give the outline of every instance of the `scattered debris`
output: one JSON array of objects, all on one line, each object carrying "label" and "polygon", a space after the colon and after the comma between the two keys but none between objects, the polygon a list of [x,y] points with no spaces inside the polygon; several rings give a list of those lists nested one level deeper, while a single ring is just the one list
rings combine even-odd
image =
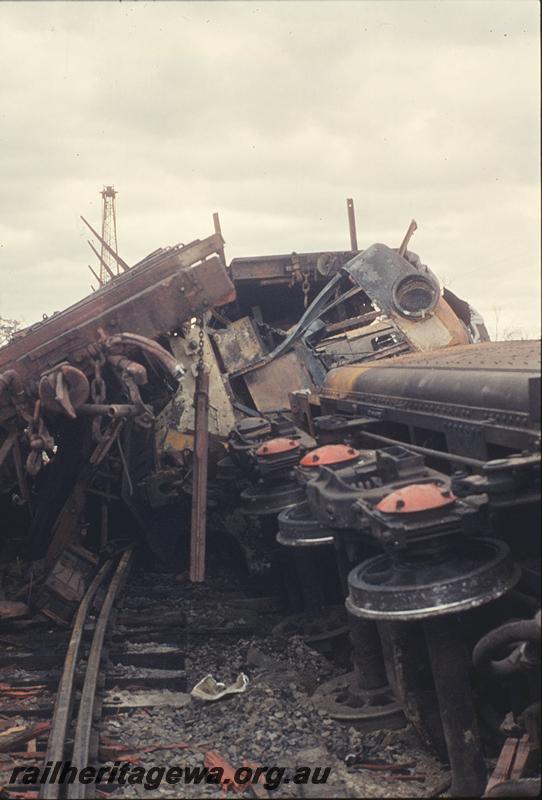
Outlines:
[{"label": "scattered debris", "polygon": [[29,610],[27,605],[21,602],[4,600],[0,602],[0,620],[20,618],[26,616]]},{"label": "scattered debris", "polygon": [[9,729],[0,733],[0,752],[9,752],[19,746],[39,737],[50,729],[50,722],[43,722],[27,727],[23,726],[19,726],[15,729],[11,730]]},{"label": "scattered debris", "polygon": [[242,693],[246,691],[249,683],[249,679],[244,673],[240,673],[235,681],[229,685],[219,682],[210,674],[206,676],[193,687],[190,693],[193,696],[205,701],[214,701],[220,699],[226,695]]},{"label": "scattered debris", "polygon": [[220,780],[224,795],[231,789],[237,793],[241,794],[247,791],[249,787],[247,784],[240,784],[235,781],[236,769],[233,767],[219,754],[213,751],[209,751],[205,756],[204,761],[204,765],[210,769],[219,769],[222,773]]}]

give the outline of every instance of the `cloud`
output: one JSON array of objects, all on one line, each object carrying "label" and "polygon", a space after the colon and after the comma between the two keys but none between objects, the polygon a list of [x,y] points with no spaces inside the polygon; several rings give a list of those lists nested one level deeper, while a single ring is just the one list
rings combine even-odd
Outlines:
[{"label": "cloud", "polygon": [[124,258],[132,263],[156,247],[209,235],[212,211],[220,211],[228,257],[347,247],[345,197],[355,197],[360,244],[399,242],[412,216],[420,225],[412,245],[452,289],[466,296],[483,314],[501,306],[501,324],[535,336],[539,327],[539,87],[538,7],[529,0],[502,2],[402,2],[349,2],[1,3],[0,61],[4,88],[0,119],[0,166],[3,190],[0,200],[0,314],[31,321],[81,298],[88,292],[90,255],[79,213],[99,225],[101,185],[113,182],[118,190],[119,247]]}]

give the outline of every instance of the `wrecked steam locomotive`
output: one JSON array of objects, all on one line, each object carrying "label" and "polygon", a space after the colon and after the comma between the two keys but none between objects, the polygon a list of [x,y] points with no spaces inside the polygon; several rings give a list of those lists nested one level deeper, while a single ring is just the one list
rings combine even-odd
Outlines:
[{"label": "wrecked steam locomotive", "polygon": [[157,251],[81,303],[21,333],[0,352],[0,472],[5,520],[15,528],[27,514],[31,560],[46,559],[46,570],[34,603],[49,617],[68,624],[84,587],[114,539],[138,536],[158,560],[180,559],[179,542],[195,487],[192,478],[201,454],[191,402],[203,364],[209,380],[209,415],[204,451],[209,455],[209,483],[204,501],[218,548],[231,545],[251,591],[270,591],[282,596],[285,615],[298,614],[301,632],[333,641],[339,621],[348,625],[353,671],[318,688],[313,700],[331,716],[371,728],[398,727],[409,721],[424,742],[451,763],[453,794],[481,796],[488,782],[484,756],[497,754],[507,736],[529,745],[515,750],[505,782],[486,791],[525,795],[537,787],[524,773],[528,755],[539,748],[540,549],[537,532],[540,510],[540,350],[536,342],[490,343],[483,322],[470,306],[445,289],[414,253],[377,244],[365,250],[235,259],[225,267],[222,238],[217,234],[201,242]]}]

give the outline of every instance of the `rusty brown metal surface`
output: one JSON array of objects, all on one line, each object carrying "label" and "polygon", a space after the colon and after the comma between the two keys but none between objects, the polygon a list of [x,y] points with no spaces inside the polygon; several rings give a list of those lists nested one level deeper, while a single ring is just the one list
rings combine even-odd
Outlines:
[{"label": "rusty brown metal surface", "polygon": [[484,794],[484,796],[490,796],[493,789],[500,784],[510,780],[516,780],[521,778],[530,751],[528,736],[524,735],[521,739],[508,737],[505,741],[494,769],[488,781]]},{"label": "rusty brown metal surface", "polygon": [[441,297],[432,316],[422,320],[409,320],[397,314],[391,312],[390,316],[411,346],[416,351],[428,351],[460,345],[469,344],[469,338],[467,330],[445,300]]},{"label": "rusty brown metal surface", "polygon": [[371,414],[392,423],[412,426],[417,430],[426,431],[419,443],[426,444],[427,431],[434,431],[438,439],[449,453],[485,460],[505,448],[518,452],[538,446],[540,431],[540,343],[536,341],[510,341],[506,342],[488,342],[441,349],[427,353],[413,353],[379,361],[341,367],[330,371],[319,394],[324,413],[337,413],[338,408],[345,410],[355,404],[357,415]]},{"label": "rusty brown metal surface", "polygon": [[324,263],[342,265],[352,257],[352,251],[346,250],[329,252],[325,251],[252,257],[233,258],[230,265],[230,274],[233,281],[238,282],[266,280],[289,282],[293,273],[296,269],[305,272],[316,272],[318,265]]},{"label": "rusty brown metal surface", "polygon": [[37,605],[41,612],[55,621],[64,624],[69,624],[77,608],[77,604],[82,598],[96,573],[98,560],[95,554],[85,548],[72,544],[61,552],[42,588]]},{"label": "rusty brown metal surface", "polygon": [[64,549],[74,539],[78,532],[80,527],[80,521],[85,504],[85,493],[88,483],[88,477],[84,474],[76,483],[58,516],[51,532],[51,541],[47,552],[46,559],[47,566],[51,567],[59,557]]},{"label": "rusty brown metal surface", "polygon": [[223,363],[226,372],[235,371],[244,367],[256,359],[264,355],[263,346],[253,320],[248,317],[244,317],[231,323],[226,329],[216,331],[212,334],[212,338],[216,345]]},{"label": "rusty brown metal surface", "polygon": [[[151,427],[154,418],[153,409],[141,398],[140,387],[148,385],[150,375],[165,374],[175,382],[184,372],[172,354],[154,340],[159,336],[178,330],[183,322],[235,297],[234,289],[219,255],[223,244],[221,235],[215,234],[205,240],[157,251],[80,302],[44,321],[18,332],[7,346],[0,349],[0,424],[11,425],[14,418],[26,426],[25,432],[30,449],[26,456],[26,472],[35,476],[42,468],[44,455],[51,459],[56,443],[53,418],[59,415],[74,419],[81,413],[92,416],[92,436],[96,442],[103,442],[107,435],[107,420],[113,417],[134,416],[139,427]],[[115,387],[111,383],[112,377],[118,380],[129,403],[115,402]]]},{"label": "rusty brown metal surface", "polygon": [[215,305],[230,301],[234,295],[234,289],[218,257],[212,255],[220,250],[222,240],[216,234],[203,241],[170,252],[154,261],[134,267],[80,302],[46,320],[19,332],[12,342],[0,350],[0,369],[15,368],[23,381],[29,380],[62,360],[73,359],[76,363],[83,358],[85,348],[100,337],[100,329],[109,335],[132,330],[150,339],[178,326],[182,321]]},{"label": "rusty brown metal surface", "polygon": [[205,575],[206,524],[207,488],[208,456],[208,421],[209,399],[209,373],[202,367],[197,374],[194,401],[196,411],[195,420],[195,435],[192,504],[191,526],[190,579],[193,582],[203,582]]},{"label": "rusty brown metal surface", "polygon": [[308,370],[298,356],[297,352],[293,351],[285,354],[257,369],[244,375],[244,379],[257,409],[262,413],[286,408],[288,404],[288,392],[305,389],[315,389],[314,383]]},{"label": "rusty brown metal surface", "polygon": [[315,436],[314,422],[313,417],[317,417],[320,405],[318,396],[304,391],[294,391],[289,393],[289,403],[293,420],[297,426],[307,431],[311,436]]}]

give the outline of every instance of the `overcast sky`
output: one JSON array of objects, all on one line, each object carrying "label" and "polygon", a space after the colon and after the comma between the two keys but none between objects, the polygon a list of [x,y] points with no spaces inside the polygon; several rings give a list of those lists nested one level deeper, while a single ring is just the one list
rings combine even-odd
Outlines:
[{"label": "overcast sky", "polygon": [[157,247],[208,236],[212,231],[212,213],[219,210],[228,257],[349,247],[345,199],[355,198],[360,248],[378,241],[397,247],[412,216],[420,225],[410,246],[453,289],[483,313],[491,331],[498,313],[500,329],[538,337],[540,312],[539,7],[537,0],[352,2],[40,2],[0,2],[0,165],[0,315],[31,322],[79,300],[90,291],[92,257],[80,213],[99,227],[102,184],[111,183],[117,187],[119,252],[131,264]]}]

